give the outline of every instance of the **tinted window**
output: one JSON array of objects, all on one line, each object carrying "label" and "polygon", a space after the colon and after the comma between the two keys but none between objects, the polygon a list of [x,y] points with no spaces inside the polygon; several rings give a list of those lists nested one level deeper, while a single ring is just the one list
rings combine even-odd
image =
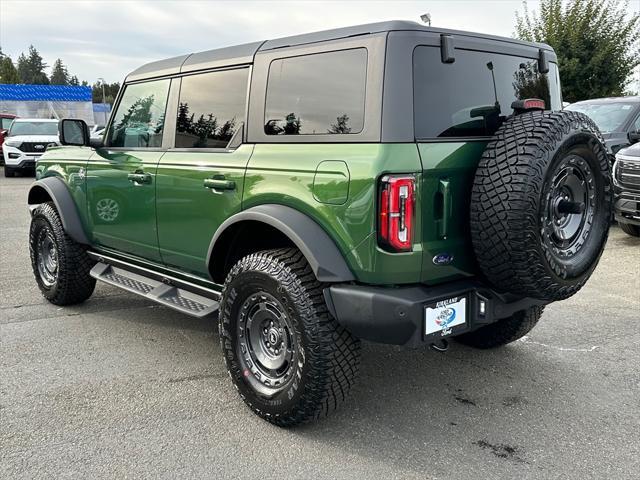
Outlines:
[{"label": "tinted window", "polygon": [[108,139],[108,145],[112,147],[129,147],[133,148],[146,147],[161,147],[168,91],[170,80],[167,79],[137,84],[127,85],[114,117]]},{"label": "tinted window", "polygon": [[248,75],[248,68],[239,70],[231,70],[184,77],[181,85],[179,106],[177,114],[176,139],[175,146],[179,148],[225,148],[236,131],[244,121]]},{"label": "tinted window", "polygon": [[364,114],[367,56],[366,49],[354,49],[275,60],[270,64],[267,88],[264,131],[269,135],[310,134],[353,134],[362,131],[364,123]]},{"label": "tinted window", "polygon": [[550,74],[539,74],[537,60],[483,52],[455,50],[455,63],[448,64],[442,63],[440,48],[420,46],[414,50],[414,103],[415,135],[419,138],[492,136],[506,116],[513,114],[512,102],[519,99],[536,98],[544,100],[547,109],[558,110],[562,107],[556,65],[550,62]]},{"label": "tinted window", "polygon": [[610,132],[621,131],[635,109],[636,104],[629,102],[617,102],[597,103],[582,102],[569,105],[566,109],[583,113],[590,117],[596,124],[602,133],[606,133]]}]

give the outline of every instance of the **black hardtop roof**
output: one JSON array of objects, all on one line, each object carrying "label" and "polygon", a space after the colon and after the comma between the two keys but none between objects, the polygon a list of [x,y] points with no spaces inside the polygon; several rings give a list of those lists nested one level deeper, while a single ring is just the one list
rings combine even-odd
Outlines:
[{"label": "black hardtop roof", "polygon": [[553,51],[547,44],[527,42],[511,38],[478,33],[431,27],[413,21],[393,20],[315,32],[227,47],[179,56],[145,64],[129,74],[124,81],[135,81],[153,77],[226,66],[248,64],[253,62],[253,58],[257,52],[353,37],[393,31],[415,31],[442,34],[457,35],[499,41]]}]

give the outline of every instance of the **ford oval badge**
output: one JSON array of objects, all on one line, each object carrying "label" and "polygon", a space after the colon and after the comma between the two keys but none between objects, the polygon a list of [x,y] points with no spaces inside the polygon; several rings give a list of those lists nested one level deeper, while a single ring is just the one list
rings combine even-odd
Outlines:
[{"label": "ford oval badge", "polygon": [[438,266],[442,266],[451,264],[454,258],[453,255],[451,255],[447,253],[440,253],[433,257],[433,263]]}]

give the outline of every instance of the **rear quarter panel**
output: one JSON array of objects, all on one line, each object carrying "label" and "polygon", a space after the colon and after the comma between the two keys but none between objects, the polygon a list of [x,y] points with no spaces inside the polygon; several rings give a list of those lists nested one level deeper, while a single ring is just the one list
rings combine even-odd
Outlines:
[{"label": "rear quarter panel", "polygon": [[[416,202],[418,224],[412,253],[391,254],[378,248],[376,230],[376,208],[377,182],[380,176],[386,173],[415,173],[419,177],[422,169],[416,144],[382,144],[354,143],[336,144],[322,143],[318,144],[257,144],[248,165],[244,187],[243,208],[269,203],[287,205],[309,215],[328,233],[344,256],[356,278],[362,282],[377,284],[415,283],[420,281],[422,258],[420,200]],[[348,179],[344,175],[344,169],[335,166],[346,163]],[[324,165],[329,165],[329,170],[323,171]]]}]

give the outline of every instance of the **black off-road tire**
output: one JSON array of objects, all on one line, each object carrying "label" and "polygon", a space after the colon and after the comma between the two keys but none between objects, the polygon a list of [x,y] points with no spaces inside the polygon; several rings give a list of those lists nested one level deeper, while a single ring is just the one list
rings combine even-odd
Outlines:
[{"label": "black off-road tire", "polygon": [[[231,270],[226,279],[220,304],[220,339],[229,375],[243,400],[256,415],[278,426],[287,427],[324,417],[334,410],[346,399],[358,372],[360,356],[360,342],[332,318],[327,309],[323,295],[323,285],[319,283],[301,252],[293,248],[257,252],[242,258]],[[256,375],[260,363],[249,364],[255,349],[244,348],[252,344],[247,328],[253,305],[261,299],[282,308],[285,337],[298,349],[297,360],[290,362],[292,370],[286,380],[282,380],[278,390],[258,392],[265,388],[259,379],[269,377]]]},{"label": "black off-road tire", "polygon": [[4,176],[8,178],[14,177],[15,175],[15,170],[12,168],[5,165],[4,168]]},{"label": "black off-road tire", "polygon": [[[584,285],[597,265],[608,236],[613,200],[609,159],[600,134],[594,122],[579,112],[539,112],[517,115],[505,121],[483,153],[473,184],[470,209],[470,229],[475,254],[482,273],[498,290],[548,301],[565,299],[576,293]],[[558,213],[563,198],[572,196],[572,188],[579,193],[585,213]],[[576,234],[568,235],[573,229],[577,229]]]},{"label": "black off-road tire", "polygon": [[[90,276],[89,272],[95,263],[87,254],[85,247],[72,240],[64,231],[60,217],[53,203],[48,202],[40,205],[34,210],[31,221],[29,241],[31,262],[34,274],[40,290],[45,298],[53,304],[63,306],[81,303],[91,296],[95,288],[96,280]],[[43,275],[42,270],[47,267],[38,265],[42,255],[39,247],[42,240],[55,249],[56,267],[47,272],[47,276]]]},{"label": "black off-road tire", "polygon": [[545,308],[541,306],[535,306],[516,313],[510,317],[500,320],[495,323],[482,327],[474,331],[455,337],[457,342],[479,349],[490,349],[502,346],[518,340],[530,332],[538,322]]},{"label": "black off-road tire", "polygon": [[619,225],[623,232],[631,236],[638,237],[640,237],[640,227],[636,225],[624,223],[619,222]]}]

